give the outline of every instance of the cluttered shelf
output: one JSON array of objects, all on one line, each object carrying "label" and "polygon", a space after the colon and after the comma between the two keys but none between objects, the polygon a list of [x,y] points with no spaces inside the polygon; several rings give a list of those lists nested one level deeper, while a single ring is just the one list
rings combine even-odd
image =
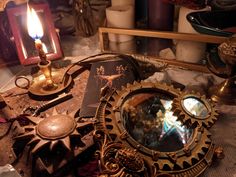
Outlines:
[{"label": "cluttered shelf", "polygon": [[[17,171],[27,176],[51,176],[49,175],[70,176],[76,175],[83,176],[96,176],[101,173],[106,173],[106,165],[98,163],[107,160],[106,156],[112,156],[107,159],[114,158],[109,148],[105,152],[94,140],[103,144],[104,134],[95,134],[107,129],[111,138],[108,144],[113,143],[116,148],[117,156],[122,159],[121,154],[130,152],[134,156],[133,148],[140,146],[139,154],[151,163],[144,169],[150,169],[152,163],[156,163],[155,157],[150,154],[154,151],[160,153],[158,168],[171,174],[189,172],[192,176],[199,175],[206,167],[210,169],[200,175],[207,176],[229,176],[235,173],[234,131],[232,131],[235,125],[235,118],[234,106],[218,105],[217,109],[220,113],[217,122],[214,114],[204,120],[193,120],[193,129],[172,125],[178,128],[163,128],[174,120],[166,120],[160,117],[170,112],[169,104],[174,96],[180,101],[174,109],[182,108],[182,101],[190,95],[204,105],[209,113],[215,113],[214,105],[203,96],[193,94],[190,90],[204,94],[209,94],[209,89],[223,81],[227,73],[220,78],[212,74],[205,65],[201,65],[162,59],[146,55],[132,54],[128,55],[112,53],[99,53],[98,43],[93,43],[94,39],[98,40],[98,35],[86,39],[71,37],[63,39],[63,43],[67,57],[62,60],[52,61],[52,80],[57,83],[53,86],[45,87],[46,81],[41,78],[45,71],[36,67],[24,67],[24,72],[16,74],[2,91],[1,95],[3,99],[1,113],[2,136],[0,142],[5,150],[1,151],[0,156],[2,160],[0,165],[12,164]],[[184,148],[191,144],[197,132],[198,124],[204,126],[199,139],[195,143],[203,149],[199,152],[196,148],[191,149],[192,156],[188,156]],[[15,80],[21,74],[32,77],[26,89],[15,87]],[[117,106],[123,114],[125,121],[120,118],[108,116],[117,115],[113,101],[123,104]],[[129,138],[119,138],[125,136],[114,127],[118,126],[122,130],[119,126],[124,126]],[[163,147],[174,150],[175,156],[170,156],[163,151]],[[213,156],[221,158],[223,154],[222,147],[226,154],[224,159],[213,161],[210,167]],[[189,123],[189,112],[184,112],[185,117],[184,123]],[[97,149],[104,154],[97,158],[94,154]],[[86,57],[78,56],[78,51],[80,55],[97,54],[86,59]],[[214,133],[209,141],[208,129],[215,123],[209,132]],[[147,143],[157,139],[161,142],[154,145]],[[25,164],[29,157],[31,161],[30,168]],[[184,152],[184,157],[180,157],[176,150]],[[172,145],[165,143],[173,141],[173,137],[178,137]],[[137,139],[137,132],[142,134],[143,139]],[[219,72],[228,70],[222,70],[226,65],[220,65]],[[122,146],[116,145],[116,141],[122,141]],[[141,115],[146,111],[146,116],[137,117],[136,114]],[[167,33],[172,35],[182,37],[181,34]],[[143,96],[136,93],[144,94],[142,101],[136,101]],[[23,67],[18,65],[16,70],[20,71]],[[125,122],[121,125],[116,125],[120,120]],[[150,119],[156,127],[150,127]],[[205,164],[201,168],[197,167],[201,162]],[[77,170],[71,172],[68,168],[72,167]],[[226,39],[218,37],[219,43]],[[165,162],[161,161],[167,156],[169,160]],[[90,172],[86,171],[87,168],[93,168]],[[229,127],[225,135],[225,126]],[[103,169],[99,171],[97,164]],[[148,171],[151,175],[155,175],[152,171]],[[143,80],[152,84],[142,83]],[[140,121],[129,123],[136,119]],[[167,85],[174,85],[176,89]],[[55,126],[56,132],[51,130]],[[156,30],[153,34],[160,33]],[[150,152],[149,156],[143,155]],[[113,96],[114,92],[119,96]],[[131,96],[135,96],[132,102]],[[166,166],[160,166],[163,162]],[[111,110],[109,105],[114,106]],[[62,155],[59,159],[58,153]],[[142,131],[139,130],[141,124]],[[131,149],[126,152],[126,148]],[[183,171],[178,170],[183,167]],[[205,115],[204,110],[201,114]],[[128,166],[125,168],[133,168]]]},{"label": "cluttered shelf", "polygon": [[[0,38],[0,54],[5,60],[0,59],[1,74],[0,83],[0,175],[45,177],[50,176],[80,177],[95,176],[141,176],[145,177],[180,176],[221,176],[234,176],[236,172],[235,129],[236,125],[235,98],[235,35],[235,20],[230,19],[235,16],[234,3],[230,2],[229,10],[221,12],[214,11],[217,1],[158,1],[154,0],[144,1],[90,0],[92,1],[67,1],[58,3],[50,1],[41,3],[13,0],[13,4],[7,0],[0,4]],[[8,64],[20,64],[8,68]]]}]

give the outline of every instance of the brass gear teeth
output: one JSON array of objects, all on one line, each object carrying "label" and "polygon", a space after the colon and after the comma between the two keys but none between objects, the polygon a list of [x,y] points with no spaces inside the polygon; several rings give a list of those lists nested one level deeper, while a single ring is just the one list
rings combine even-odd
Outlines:
[{"label": "brass gear teeth", "polygon": [[[57,136],[53,134],[47,136],[41,132],[43,131],[41,130],[50,129],[48,122],[44,123],[46,122],[44,121],[51,120],[50,117],[45,117],[44,119],[37,117],[32,116],[28,116],[26,117],[32,124],[21,127],[24,129],[24,133],[16,136],[17,137],[14,137],[15,142],[14,143],[16,144],[21,143],[20,140],[27,140],[29,141],[25,144],[30,146],[31,148],[31,153],[33,154],[39,151],[44,148],[45,145],[50,144],[50,150],[52,150],[54,146],[55,146],[61,142],[63,143],[61,143],[66,149],[71,151],[70,145],[71,147],[70,138],[72,137],[76,137],[82,141],[82,137],[80,133],[79,134],[79,129],[93,125],[93,121],[83,122],[78,122],[79,117],[78,119],[74,117],[77,111],[71,112],[69,115],[66,111],[59,114],[55,108],[54,108],[51,116],[56,120],[60,118],[60,116],[64,116],[63,119],[67,119],[72,122],[69,126],[68,131],[65,130],[64,136],[59,135],[55,138],[50,138],[53,136]],[[47,128],[42,129],[38,128],[41,126],[45,126]],[[43,122],[44,124],[40,123]],[[65,123],[67,122],[62,122]]]},{"label": "brass gear teeth", "polygon": [[[180,121],[185,125],[190,128],[194,128],[198,126],[204,126],[205,128],[209,128],[214,124],[217,119],[218,114],[215,108],[215,104],[209,100],[207,100],[205,96],[203,96],[198,93],[191,92],[190,94],[186,92],[183,92],[180,96],[173,99],[172,107],[173,115],[175,115],[179,121]],[[199,98],[204,104],[208,109],[209,113],[205,118],[199,119],[192,115],[189,115],[183,107],[182,104],[182,100],[188,97],[192,97]]]},{"label": "brass gear teeth", "polygon": [[[205,103],[209,102],[206,98],[198,93],[190,92],[183,92],[179,89],[177,89],[170,85],[163,83],[154,83],[142,81],[140,83],[136,82],[132,84],[127,84],[126,87],[122,87],[120,91],[115,91],[110,97],[107,102],[101,103],[100,108],[103,115],[98,115],[100,122],[108,136],[116,135],[116,138],[112,140],[111,144],[116,142],[120,142],[128,148],[134,148],[144,160],[150,164],[149,168],[154,168],[160,172],[167,173],[172,175],[176,177],[179,176],[197,176],[210,165],[206,161],[206,156],[212,157],[212,150],[213,145],[210,137],[211,135],[207,129],[217,120],[216,116],[218,115],[215,109],[215,105],[212,103],[207,103],[210,108],[210,114],[208,118],[203,120],[192,118],[183,108],[181,104],[181,100],[187,96],[193,96],[201,100]],[[172,109],[174,115],[184,124],[191,128],[194,128],[192,137],[186,145],[188,148],[184,147],[184,148],[178,151],[172,152],[162,152],[142,149],[142,145],[133,143],[134,140],[130,141],[130,136],[127,132],[122,126],[122,117],[120,114],[120,109],[125,99],[131,94],[135,94],[135,92],[142,89],[150,89],[159,90],[167,93],[173,96],[173,100]],[[154,154],[158,154],[156,158]]]},{"label": "brass gear teeth", "polygon": [[208,130],[206,129],[205,128],[201,138],[194,149],[190,149],[191,155],[186,157],[187,156],[180,156],[176,158],[176,162],[169,163],[171,162],[171,161],[167,163],[161,159],[155,162],[155,165],[158,166],[159,170],[163,171],[163,172],[167,170],[165,169],[170,169],[167,171],[175,171],[174,167],[177,166],[181,168],[182,170],[186,169],[186,166],[192,167],[197,161],[197,163],[204,160],[204,157],[209,150],[209,146],[210,147],[212,142],[210,138],[210,134]]}]

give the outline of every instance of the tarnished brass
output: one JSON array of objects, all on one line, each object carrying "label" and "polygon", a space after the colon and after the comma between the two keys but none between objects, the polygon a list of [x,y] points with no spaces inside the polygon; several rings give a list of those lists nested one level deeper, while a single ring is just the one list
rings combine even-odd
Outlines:
[{"label": "tarnished brass", "polygon": [[[207,100],[205,96],[202,96],[198,93],[193,93],[183,92],[183,93],[178,96],[179,97],[174,98],[172,106],[172,112],[173,110],[175,116],[177,116],[179,120],[189,127],[192,127],[203,126],[207,128],[211,127],[215,122],[217,119],[218,114],[215,109],[215,105],[214,103]],[[184,105],[184,101],[188,99],[192,99],[190,101],[194,100],[196,102],[202,106],[201,108],[198,108],[200,114],[199,115],[195,112],[192,113],[188,111],[189,102],[187,102]]]},{"label": "tarnished brass", "polygon": [[60,92],[67,88],[71,83],[73,80],[71,76],[69,76],[69,78],[67,82],[60,82],[62,77],[64,73],[59,70],[54,70],[56,71],[52,71],[52,78],[54,82],[57,86],[56,89],[48,90],[47,88],[46,90],[44,89],[45,81],[45,77],[42,75],[37,76],[39,77],[34,78],[33,82],[30,86],[28,90],[31,94],[39,96],[47,96],[59,93]]},{"label": "tarnished brass", "polygon": [[216,149],[215,147],[215,152],[214,152],[216,157],[220,159],[223,159],[225,155],[224,156],[224,151],[222,147],[217,147]]},{"label": "tarnished brass", "polygon": [[[114,91],[107,94],[102,98],[95,117],[97,121],[95,127],[94,138],[100,145],[99,157],[100,159],[100,167],[102,171],[101,176],[110,176],[114,177],[123,176],[133,176],[154,177],[161,176],[188,177],[199,176],[211,164],[213,156],[215,152],[215,148],[210,137],[210,133],[203,125],[208,125],[215,119],[216,113],[213,106],[203,97],[191,93],[184,93],[180,90],[166,84],[142,82],[140,83],[135,82],[133,85],[129,84],[120,91]],[[169,102],[167,104],[167,108],[163,108],[161,104],[170,99],[174,100],[172,104],[175,112],[180,117],[185,116],[181,119],[183,123],[190,121],[197,126],[189,129],[185,127],[184,131],[188,132],[188,138],[184,141],[182,146],[177,148],[171,146],[176,146],[175,141],[176,137],[172,132],[173,141],[163,140],[161,135],[159,139],[151,139],[148,146],[146,141],[148,141],[147,136],[151,137],[155,134],[162,134],[163,129],[165,124],[161,117],[167,117],[166,113],[171,114]],[[199,120],[195,117],[189,115],[189,112],[182,108],[180,100],[189,96],[197,98],[205,105],[210,117],[201,115],[203,118]],[[147,104],[150,99],[154,100],[151,105]],[[172,137],[168,129],[169,133],[162,135]],[[163,142],[164,147],[159,147],[162,140]],[[167,149],[165,144],[172,143]],[[162,127],[162,131],[158,131],[159,127]],[[156,147],[150,144],[157,143]],[[182,130],[177,125],[176,129]],[[143,126],[140,119],[143,119]],[[136,128],[141,125],[140,129]],[[144,105],[144,108],[139,107]],[[172,114],[171,118],[175,117]],[[134,127],[129,129],[129,126]],[[135,131],[135,134],[131,134]]]},{"label": "tarnished brass", "polygon": [[[37,96],[48,96],[56,94],[63,91],[65,89],[71,84],[73,80],[71,76],[64,71],[60,69],[53,69],[51,65],[51,61],[47,60],[45,60],[49,63],[45,64],[38,63],[38,68],[39,66],[40,71],[36,77],[33,77],[33,80],[31,81],[25,76],[17,76],[15,80],[15,85],[20,88],[23,89],[27,89],[30,94]],[[20,86],[19,81],[21,80],[25,80],[25,84]],[[66,74],[66,79],[64,79]]]},{"label": "tarnished brass", "polygon": [[[86,119],[75,118],[75,112],[68,114],[65,112],[59,115],[55,108],[51,116],[48,115],[44,118],[35,117],[31,116],[27,116],[27,118],[31,124],[24,126],[19,128],[24,130],[22,134],[17,135],[14,139],[15,141],[12,148],[17,157],[20,151],[24,152],[25,146],[29,146],[30,152],[35,162],[40,162],[40,166],[50,174],[54,172],[62,167],[67,163],[80,154],[93,144],[93,137],[92,135],[94,119]],[[60,157],[57,157],[59,151],[60,153]],[[24,149],[21,148],[24,143]],[[45,152],[50,153],[45,155]]]},{"label": "tarnished brass", "polygon": [[[57,139],[65,137],[73,133],[76,127],[76,123],[75,119],[69,116],[65,115],[53,115],[55,116],[51,116],[41,121],[37,126],[36,132],[41,138],[54,140]],[[68,144],[65,146],[68,147]],[[65,142],[67,142],[66,140]]]},{"label": "tarnished brass", "polygon": [[47,102],[42,104],[39,106],[33,106],[25,107],[27,108],[23,109],[22,114],[25,114],[34,116],[38,116],[40,113],[41,112],[46,110],[47,109],[51,108],[51,107],[56,105],[67,100],[72,98],[73,97],[71,93],[63,93],[61,94],[57,97]]},{"label": "tarnished brass", "polygon": [[[30,93],[37,96],[48,96],[56,94],[63,91],[65,89],[71,84],[73,80],[70,74],[67,78],[66,80],[62,79],[64,76],[64,72],[60,71],[62,70],[55,69],[54,71],[53,69],[51,75],[53,82],[51,82],[49,78],[49,82],[54,85],[47,85],[48,80],[43,74],[37,75],[39,76],[34,77],[32,82],[30,82],[30,80],[24,76],[20,76],[16,77],[15,84],[18,87],[23,89],[27,89],[29,93]],[[17,81],[21,79],[23,79],[27,81],[26,85],[22,86],[19,85]]]},{"label": "tarnished brass", "polygon": [[[220,57],[223,61],[225,63],[228,65],[235,65],[236,61],[236,36],[234,36],[230,38],[225,42],[223,43],[218,47],[218,52]],[[234,74],[236,73],[231,73]]]},{"label": "tarnished brass", "polygon": [[[226,104],[236,104],[236,94],[235,96],[236,90],[236,83],[235,85],[236,79],[236,75],[235,77],[236,71],[236,36],[232,36],[234,37],[230,38],[225,42],[221,44],[218,48],[218,53],[221,59],[226,65],[225,69],[223,70],[226,70],[224,75],[222,75],[222,70],[217,71],[217,68],[215,72],[214,70],[210,68],[213,73],[220,77],[226,78],[226,80],[220,84],[211,88],[209,92],[213,101],[220,102]],[[210,57],[209,60],[211,60]]]},{"label": "tarnished brass", "polygon": [[57,85],[53,80],[52,75],[51,61],[47,61],[46,59],[47,64],[41,64],[41,62],[38,63],[38,66],[42,72],[45,78],[45,82],[43,86],[41,87],[46,91],[52,91],[56,90],[58,86]]}]

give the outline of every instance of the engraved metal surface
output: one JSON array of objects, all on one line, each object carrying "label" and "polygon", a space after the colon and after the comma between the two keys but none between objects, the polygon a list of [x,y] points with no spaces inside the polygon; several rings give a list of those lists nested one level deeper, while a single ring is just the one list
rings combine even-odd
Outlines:
[{"label": "engraved metal surface", "polygon": [[36,130],[37,134],[41,137],[45,139],[50,139],[52,140],[62,138],[67,136],[73,132],[75,132],[74,131],[76,127],[76,121],[71,117],[67,115],[53,115],[43,120],[37,125]]},{"label": "engraved metal surface", "polygon": [[[167,123],[165,122],[166,114],[170,114],[171,107],[160,108],[161,103],[171,103],[164,100],[175,99],[175,104],[175,110],[180,109],[176,101],[182,99],[185,94],[181,91],[165,84],[142,82],[140,83],[128,84],[127,87],[123,87],[120,91],[115,91],[102,97],[100,104],[97,110],[94,136],[100,147],[99,155],[100,165],[102,172],[101,176],[105,175],[112,176],[139,176],[150,177],[162,175],[168,175],[182,177],[188,177],[199,176],[211,164],[213,156],[215,152],[215,148],[210,138],[210,133],[203,125],[212,122],[208,119],[201,124],[200,123],[190,131],[189,138],[184,139],[184,132],[189,130],[185,127],[178,124],[168,129],[168,131],[162,134]],[[157,139],[157,137],[167,137],[166,135],[171,132],[173,137],[181,139],[184,146],[180,148],[169,150],[163,150],[161,147],[156,149],[146,144],[148,134],[144,134],[144,130],[161,135],[154,138],[150,141],[159,143],[163,140]],[[159,93],[159,102],[155,101],[155,104],[151,103],[151,109],[149,103],[150,99],[157,100]],[[137,118],[134,122],[127,125],[127,120]],[[168,143],[168,139],[164,139],[163,147],[169,148],[164,144]],[[141,125],[141,121],[146,121],[140,129],[136,128]],[[178,145],[172,140],[172,147]],[[184,129],[183,138],[181,135],[181,129]],[[148,111],[157,109],[149,115]],[[149,125],[147,120],[153,120]],[[136,137],[131,133],[136,131]],[[164,121],[160,118],[164,115]],[[210,112],[215,113],[215,109]],[[150,125],[155,125],[152,127],[150,130]],[[213,113],[212,120],[215,118]],[[171,115],[171,119],[175,116]],[[203,99],[203,102],[208,101]],[[150,116],[152,114],[157,116]]]},{"label": "engraved metal surface", "polygon": [[[233,36],[226,41],[221,44],[218,48],[218,53],[220,57],[220,60],[225,63],[224,67],[219,68],[213,65],[209,65],[209,69],[216,75],[220,77],[226,78],[226,80],[219,84],[209,89],[209,94],[210,94],[213,101],[229,105],[235,105],[236,103],[236,97],[234,93],[235,93],[236,89],[236,85],[235,83],[236,79],[235,74],[236,76],[236,71],[235,67],[236,63],[236,38],[234,34]],[[216,58],[210,58],[208,59],[209,63],[214,63],[210,60],[215,60]]]},{"label": "engraved metal surface", "polygon": [[220,57],[223,61],[225,63],[229,65],[233,65],[234,66],[236,62],[236,36],[232,36],[234,37],[230,38],[225,42],[221,44],[218,48],[218,52]]},{"label": "engraved metal surface", "polygon": [[[14,137],[15,141],[12,148],[16,156],[20,156],[20,154],[24,152],[29,146],[29,153],[33,159],[34,163],[33,164],[37,163],[37,166],[41,166],[43,170],[46,170],[50,175],[62,167],[84,151],[89,147],[93,145],[93,135],[92,137],[94,119],[83,119],[75,117],[75,112],[68,114],[64,112],[59,115],[55,108],[54,109],[52,115],[48,115],[44,118],[29,116],[26,117],[31,123],[17,128],[23,129],[23,133],[20,134]],[[60,154],[60,156],[57,155]]]}]

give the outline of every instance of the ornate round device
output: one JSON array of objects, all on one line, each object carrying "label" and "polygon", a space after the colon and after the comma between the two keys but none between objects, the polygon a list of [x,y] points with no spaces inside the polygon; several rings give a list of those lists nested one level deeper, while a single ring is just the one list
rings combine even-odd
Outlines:
[{"label": "ornate round device", "polygon": [[14,137],[14,142],[12,147],[14,154],[18,157],[24,153],[30,154],[33,158],[34,162],[32,167],[36,169],[37,166],[40,166],[40,169],[37,169],[37,174],[43,171],[47,171],[50,175],[55,172],[73,160],[74,158],[82,153],[91,146],[93,145],[93,127],[94,119],[82,119],[75,116],[77,112],[73,112],[69,114],[65,112],[59,114],[54,107],[52,115],[48,115],[43,118],[31,116],[27,116],[26,118],[30,123],[27,125],[18,127],[22,132],[18,135]]},{"label": "ornate round device", "polygon": [[103,173],[113,176],[121,176],[126,175],[151,177],[163,175],[176,176],[185,176],[190,177],[200,175],[211,163],[215,150],[215,148],[210,138],[210,134],[207,129],[213,124],[216,119],[217,114],[212,103],[209,102],[205,97],[198,94],[190,93],[186,93],[165,84],[141,82],[128,85],[120,91],[115,91],[103,97],[97,111],[96,118],[98,122],[95,126],[95,137],[100,144],[100,154],[101,166]]}]

